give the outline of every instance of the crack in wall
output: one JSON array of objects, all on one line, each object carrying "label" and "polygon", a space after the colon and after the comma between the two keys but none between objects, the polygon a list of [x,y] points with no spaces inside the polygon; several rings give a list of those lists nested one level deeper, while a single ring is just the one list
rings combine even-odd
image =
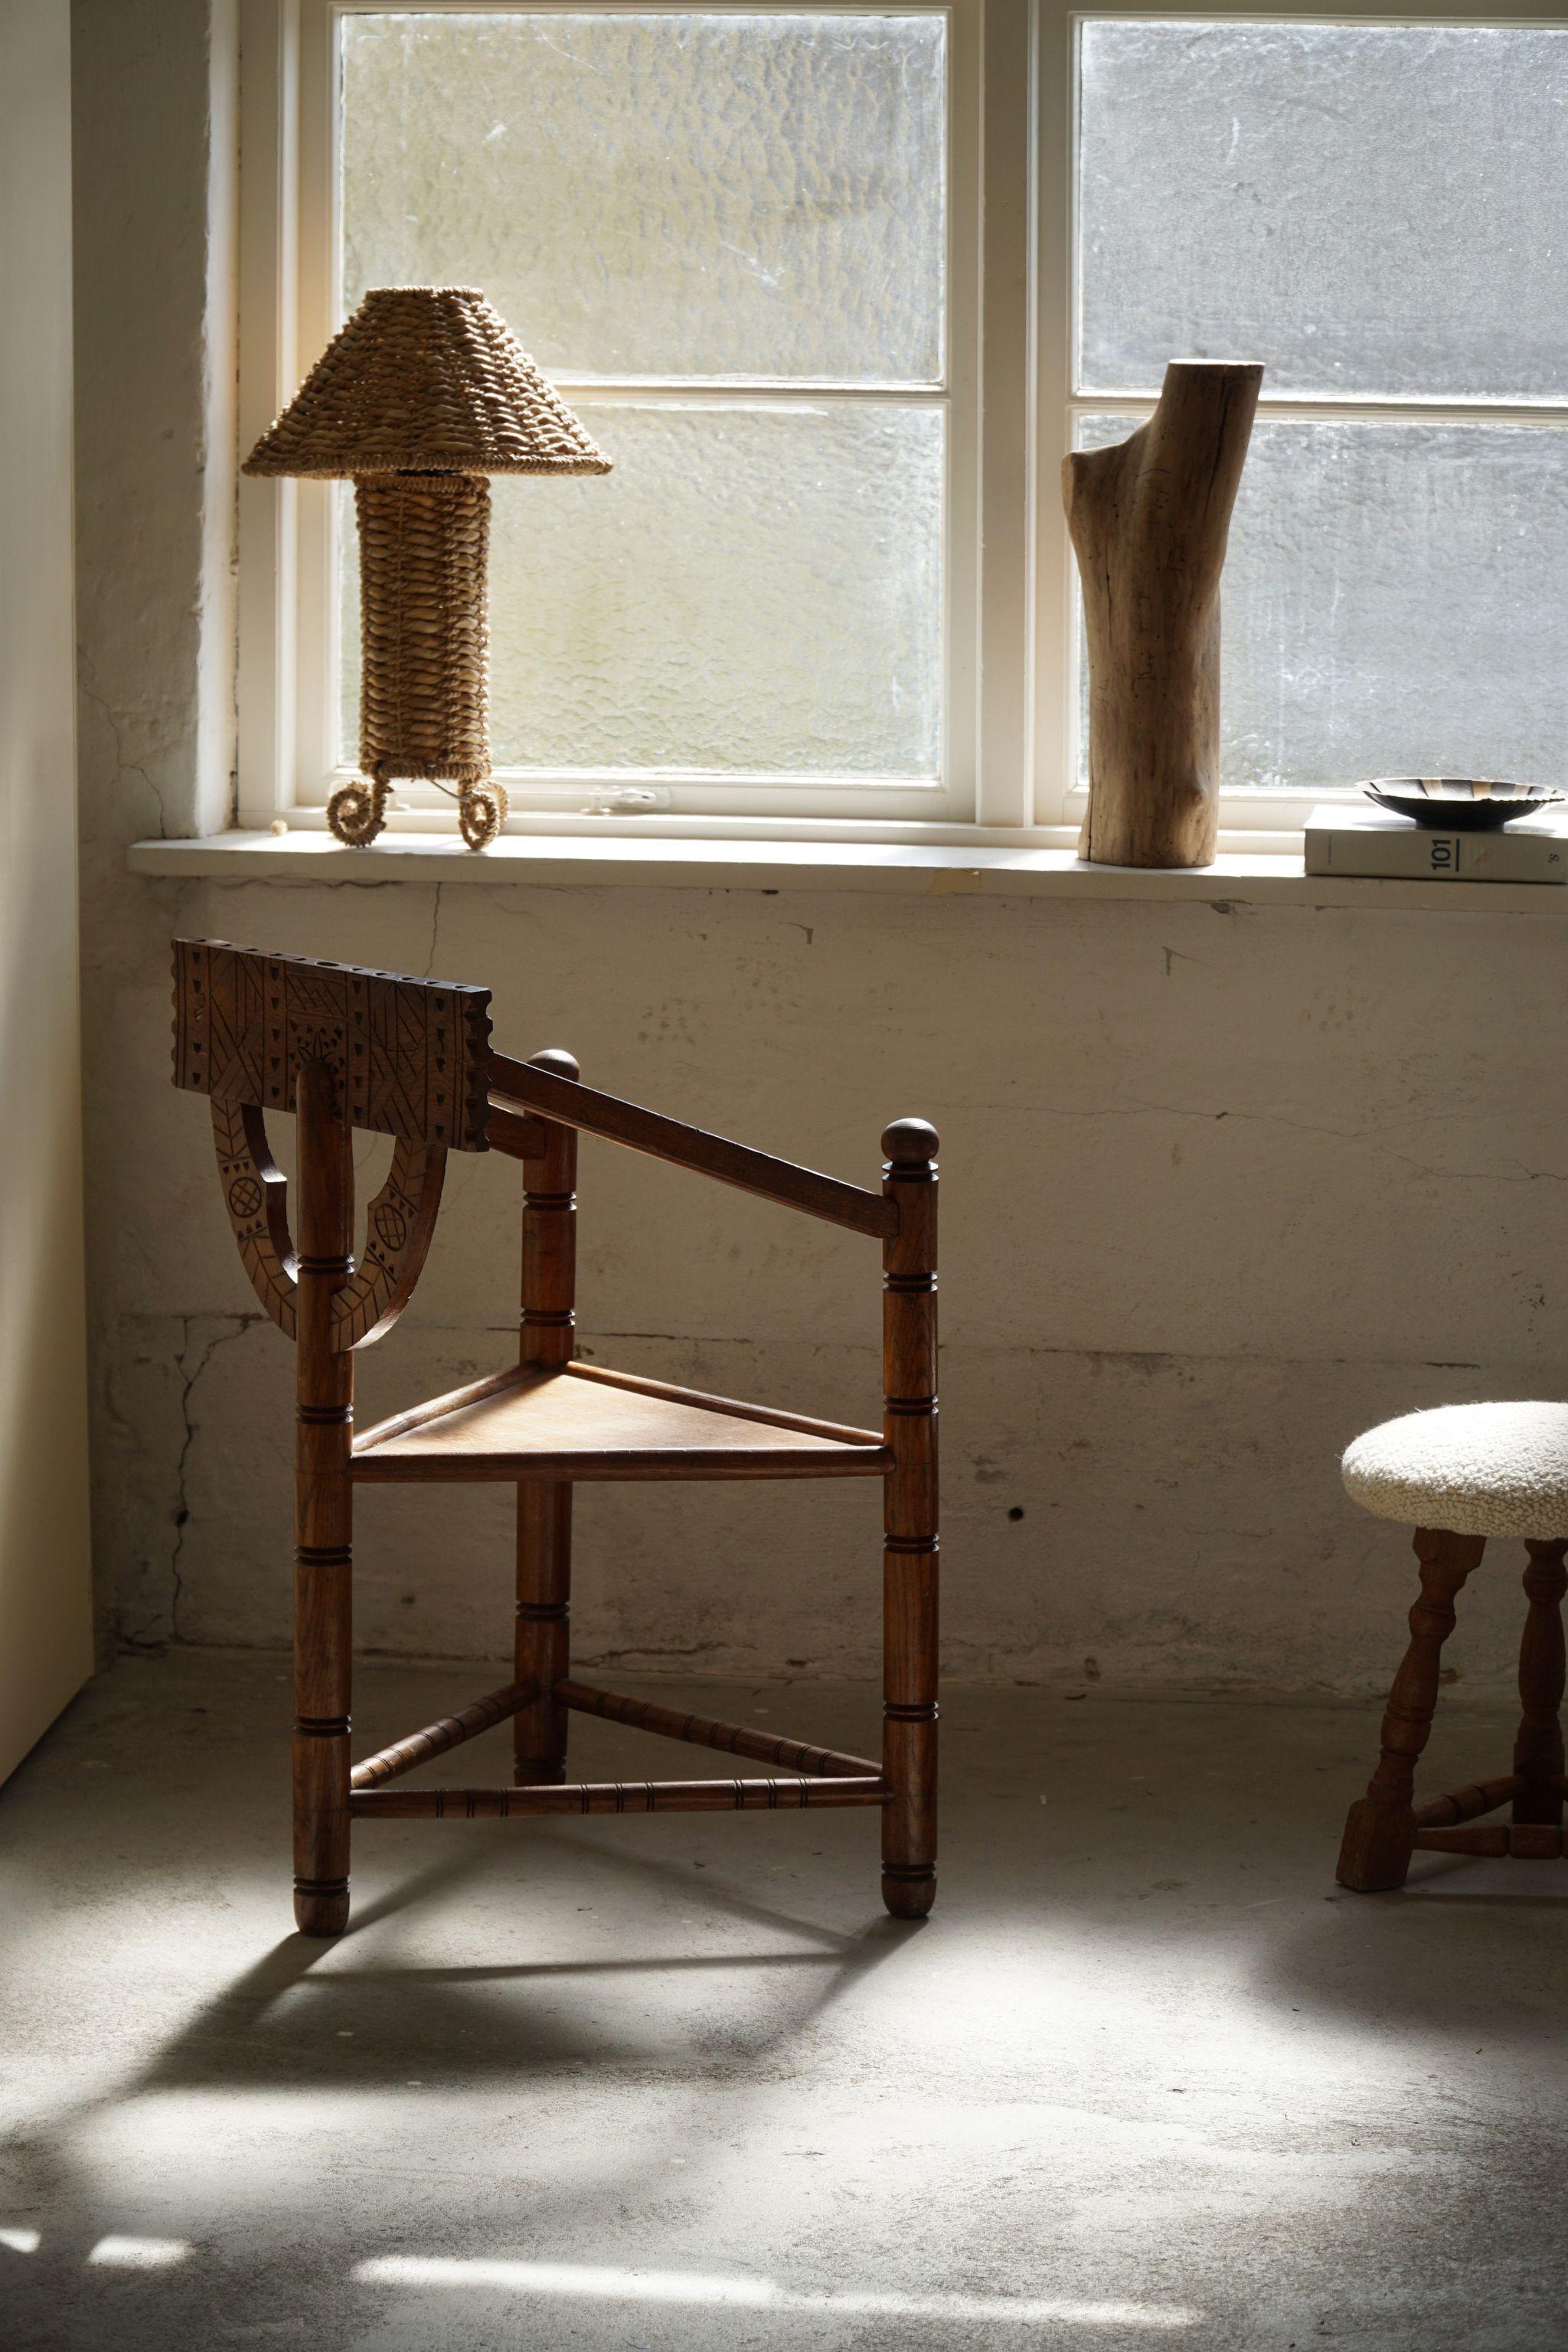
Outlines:
[{"label": "crack in wall", "polygon": [[443,883],[437,881],[434,886],[431,936],[422,977],[428,980],[433,976],[442,904]]},{"label": "crack in wall", "polygon": [[158,810],[158,838],[169,838],[166,819],[166,805],[161,790],[153,782],[144,766],[126,760],[123,751],[123,740],[119,721],[112,708],[107,699],[82,681],[79,681],[80,693],[101,711],[113,740],[116,775],[132,774],[140,778],[156,803]]},{"label": "crack in wall", "polygon": [[[174,1538],[169,1562],[171,1586],[169,1616],[171,1642],[180,1641],[179,1612],[184,1587],[180,1564],[190,1515],[186,1486],[188,1465],[197,1428],[191,1409],[195,1389],[220,1347],[243,1336],[250,1327],[268,1319],[258,1312],[242,1312],[216,1318],[186,1314],[180,1318],[184,1334],[175,1363],[182,1381],[181,1411],[184,1434],[175,1467]],[[186,1370],[194,1323],[216,1319],[233,1327],[210,1338],[195,1370]]]}]

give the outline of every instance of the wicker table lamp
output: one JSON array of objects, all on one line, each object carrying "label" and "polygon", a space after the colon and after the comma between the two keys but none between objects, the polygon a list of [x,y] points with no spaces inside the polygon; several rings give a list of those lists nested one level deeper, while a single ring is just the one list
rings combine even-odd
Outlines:
[{"label": "wicker table lamp", "polygon": [[246,474],[354,479],[360,545],[363,628],[361,779],[339,788],[327,803],[331,830],[346,844],[367,845],[382,829],[393,779],[425,779],[455,788],[463,838],[477,850],[495,839],[506,812],[505,792],[491,777],[488,728],[487,562],[490,474],[604,475],[611,464],[523,352],[500,316],[474,289],[400,287],[371,289],[246,462]]}]

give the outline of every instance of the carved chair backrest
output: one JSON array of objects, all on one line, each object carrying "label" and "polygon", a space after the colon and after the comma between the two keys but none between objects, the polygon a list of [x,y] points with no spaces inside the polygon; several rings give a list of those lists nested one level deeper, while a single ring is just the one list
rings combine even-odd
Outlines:
[{"label": "carved chair backrest", "polygon": [[[331,1280],[331,1351],[358,1349],[384,1334],[413,1294],[435,1230],[447,1150],[497,1150],[524,1162],[524,1360],[564,1361],[570,1350],[575,1133],[584,1132],[882,1242],[890,1284],[925,1287],[938,1137],[922,1120],[897,1120],[883,1133],[884,1182],[879,1194],[583,1086],[571,1055],[546,1050],[524,1064],[491,1052],[489,991],[195,940],[174,941],[176,1085],[209,1096],[226,1202],[245,1266],[266,1311],[290,1339],[299,1338],[300,1257],[289,1236],[285,1180],[270,1157],[264,1112],[307,1106],[300,1119],[302,1212],[331,1194],[353,1219],[345,1126],[388,1133],[396,1139],[389,1177],[369,1207],[365,1254],[350,1271],[349,1235],[333,1234],[332,1253],[306,1258],[307,1276]],[[306,1168],[309,1137],[322,1135],[321,1164],[335,1153],[339,1171],[314,1192]]]},{"label": "carved chair backrest", "polygon": [[369,1207],[364,1256],[333,1301],[333,1346],[362,1347],[387,1331],[413,1292],[433,1234],[447,1149],[486,1150],[490,1056],[488,990],[250,950],[215,941],[177,940],[174,944],[174,1083],[209,1097],[226,1204],[245,1266],[264,1307],[288,1338],[295,1339],[298,1260],[289,1232],[285,1179],[272,1160],[264,1125],[267,1109],[294,1110],[300,1073],[323,1065],[333,1080],[338,1118],[350,1126],[395,1137],[388,1179]]},{"label": "carved chair backrest", "polygon": [[234,1104],[292,1111],[297,1074],[309,1062],[326,1061],[339,1085],[339,1113],[353,1126],[414,1142],[469,1150],[485,1150],[489,1063],[489,992],[480,987],[420,980],[309,959],[283,957],[213,941],[176,940],[174,946],[176,1085]]}]

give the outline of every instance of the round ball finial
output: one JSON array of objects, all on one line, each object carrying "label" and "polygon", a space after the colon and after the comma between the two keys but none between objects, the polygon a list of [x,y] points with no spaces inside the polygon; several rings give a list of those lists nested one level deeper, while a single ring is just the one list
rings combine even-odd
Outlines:
[{"label": "round ball finial", "polygon": [[896,1119],[885,1129],[881,1139],[884,1155],[894,1166],[924,1166],[936,1159],[940,1148],[937,1131],[928,1121],[916,1118]]},{"label": "round ball finial", "polygon": [[529,1065],[542,1069],[552,1075],[575,1082],[580,1079],[580,1066],[574,1056],[564,1048],[543,1049],[529,1057]]}]

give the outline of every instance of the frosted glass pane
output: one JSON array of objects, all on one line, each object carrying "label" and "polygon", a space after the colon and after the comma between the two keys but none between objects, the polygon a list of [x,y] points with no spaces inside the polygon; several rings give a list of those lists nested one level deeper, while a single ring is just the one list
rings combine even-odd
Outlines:
[{"label": "frosted glass pane", "polygon": [[[1568,769],[1568,432],[1482,424],[1258,421],[1232,522],[1222,595],[1222,773],[1225,783],[1309,790],[1392,773],[1460,773],[1563,783]],[[1079,446],[1122,440],[1136,419],[1097,415],[1081,421]]]},{"label": "frosted glass pane", "polygon": [[572,374],[937,381],[942,373],[946,180],[946,24],[944,16],[605,14],[563,9],[545,14],[347,16],[342,22],[342,275],[347,307],[375,283],[458,282],[480,286],[544,369]]},{"label": "frosted glass pane", "polygon": [[[595,438],[616,460],[614,474],[592,480],[496,479],[490,569],[491,730],[495,763],[529,769],[694,770],[742,780],[747,773],[936,779],[941,756],[944,415],[930,404],[800,398],[782,405],[577,403]],[[357,555],[347,486],[342,502],[342,758],[355,758],[358,721]]]},{"label": "frosted glass pane", "polygon": [[1088,391],[1156,391],[1167,359],[1192,355],[1263,360],[1272,394],[1556,399],[1568,394],[1568,240],[1557,228],[1568,209],[1568,30],[1544,28],[1093,22],[1081,28],[1080,382]]}]

